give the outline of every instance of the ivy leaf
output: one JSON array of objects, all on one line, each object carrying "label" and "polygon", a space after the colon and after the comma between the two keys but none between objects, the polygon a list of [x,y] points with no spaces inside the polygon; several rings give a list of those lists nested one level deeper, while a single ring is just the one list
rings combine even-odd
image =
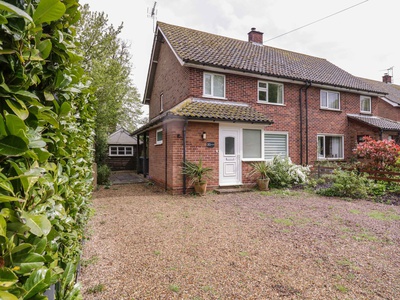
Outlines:
[{"label": "ivy leaf", "polygon": [[35,23],[36,24],[43,23],[47,23],[60,19],[64,14],[66,10],[66,8],[64,4],[58,0],[41,0],[38,5],[33,15],[33,19]]},{"label": "ivy leaf", "polygon": [[40,237],[41,235],[47,236],[50,231],[52,226],[50,222],[46,216],[44,215],[36,215],[26,212],[22,211],[21,214],[22,218],[26,220],[26,225],[30,227],[30,232]]},{"label": "ivy leaf", "polygon": [[8,136],[0,140],[0,155],[9,156],[16,156],[21,155],[25,152],[28,151],[28,144],[21,138],[17,136],[11,135]]},{"label": "ivy leaf", "polygon": [[5,291],[0,291],[0,299],[5,300],[18,300],[18,298],[12,294],[9,293]]},{"label": "ivy leaf", "polygon": [[13,5],[3,1],[0,1],[0,9],[13,13],[28,20],[28,21],[33,22],[32,18],[24,11]]}]

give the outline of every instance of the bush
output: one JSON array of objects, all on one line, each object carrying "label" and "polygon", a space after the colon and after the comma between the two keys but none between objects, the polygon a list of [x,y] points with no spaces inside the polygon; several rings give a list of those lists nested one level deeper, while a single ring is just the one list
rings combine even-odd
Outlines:
[{"label": "bush", "polygon": [[105,185],[109,184],[109,179],[111,172],[111,170],[108,165],[101,165],[98,167],[97,174],[97,183],[101,185]]},{"label": "bush", "polygon": [[320,181],[316,188],[317,188],[316,193],[324,196],[328,196],[345,197],[357,199],[362,198],[367,198],[371,192],[371,188],[374,184],[371,180],[367,179],[366,174],[359,174],[355,171],[347,171],[336,169],[332,175],[325,176],[322,184],[320,179]]},{"label": "bush", "polygon": [[299,165],[293,164],[289,157],[285,157],[275,156],[271,162],[268,162],[269,166],[268,170],[267,175],[270,179],[270,186],[277,188],[283,188],[288,187],[294,184],[302,184],[307,182],[309,173],[310,171],[309,167],[304,167]]}]

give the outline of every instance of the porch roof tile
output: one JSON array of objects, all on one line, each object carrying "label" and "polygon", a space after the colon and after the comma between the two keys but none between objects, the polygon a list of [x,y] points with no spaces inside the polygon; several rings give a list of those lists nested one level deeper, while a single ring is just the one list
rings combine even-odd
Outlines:
[{"label": "porch roof tile", "polygon": [[245,103],[231,102],[226,101],[199,99],[194,98],[192,99],[188,99],[169,111],[168,115],[183,117],[190,119],[194,119],[218,121],[245,122],[254,123],[273,124],[273,121],[265,115],[258,111],[254,108]]},{"label": "porch roof tile", "polygon": [[356,115],[354,114],[347,114],[348,118],[359,121],[367,125],[384,130],[387,130],[400,131],[400,122],[399,122],[384,118],[375,116]]}]

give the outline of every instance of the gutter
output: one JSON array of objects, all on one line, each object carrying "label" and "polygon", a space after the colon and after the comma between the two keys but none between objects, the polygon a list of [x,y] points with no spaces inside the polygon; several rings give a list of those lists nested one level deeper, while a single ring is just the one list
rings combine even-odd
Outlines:
[{"label": "gutter", "polygon": [[305,85],[300,88],[299,91],[299,99],[300,119],[300,165],[303,165],[303,118],[302,97],[302,93],[304,90],[305,94],[305,105],[306,113],[305,111],[306,117],[306,165],[308,165],[308,96],[307,91],[310,86],[311,86],[311,82],[305,82]]}]

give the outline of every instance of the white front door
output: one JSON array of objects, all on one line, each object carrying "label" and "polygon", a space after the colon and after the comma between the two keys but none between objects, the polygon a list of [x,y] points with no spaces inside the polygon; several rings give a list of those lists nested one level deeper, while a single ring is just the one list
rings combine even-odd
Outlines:
[{"label": "white front door", "polygon": [[219,186],[236,185],[241,184],[241,170],[240,135],[240,128],[224,127],[220,126],[219,139],[220,158],[219,179]]}]

